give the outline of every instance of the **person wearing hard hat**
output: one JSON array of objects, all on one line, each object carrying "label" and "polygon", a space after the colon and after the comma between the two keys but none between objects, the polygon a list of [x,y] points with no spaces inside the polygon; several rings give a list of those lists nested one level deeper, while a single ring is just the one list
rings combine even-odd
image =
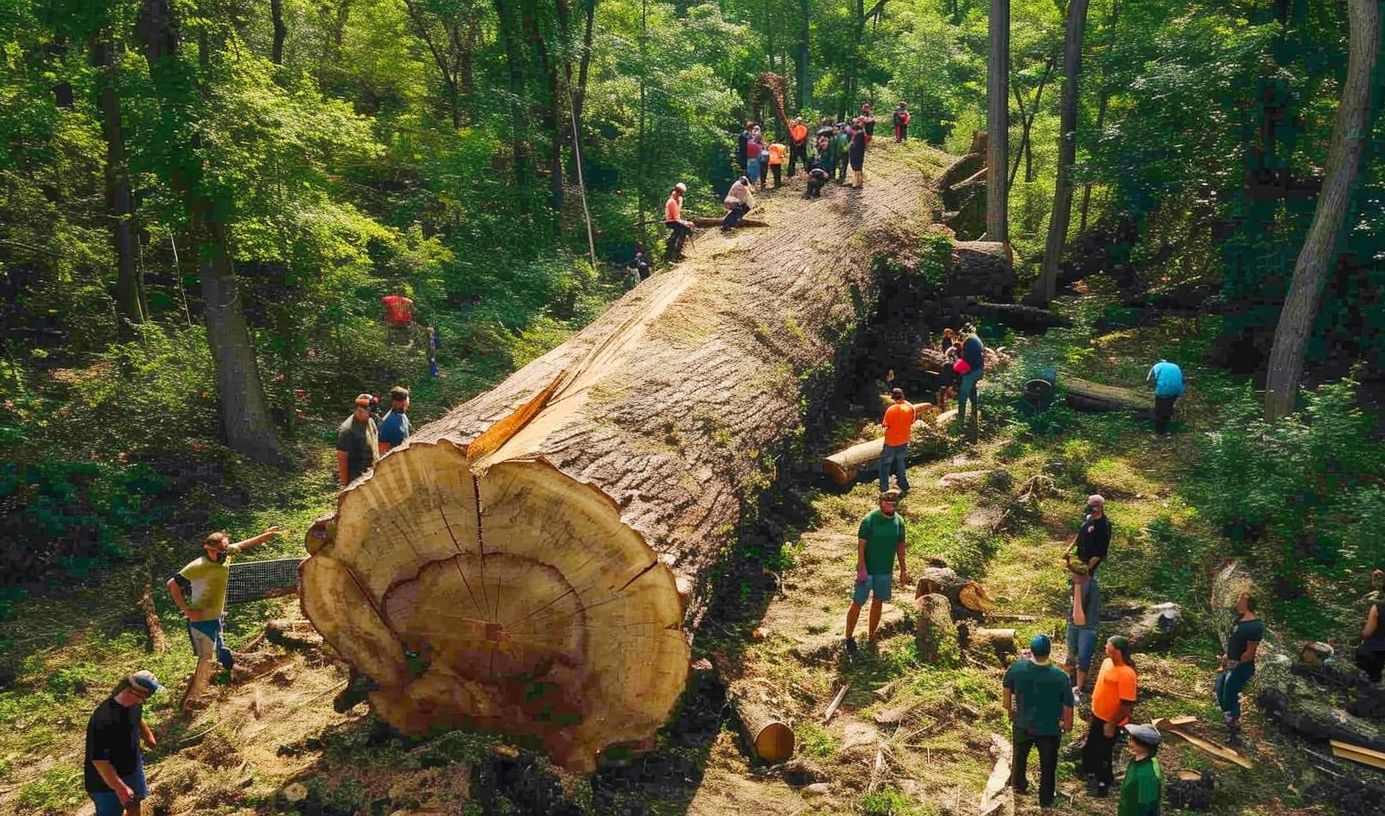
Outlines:
[{"label": "person wearing hard hat", "polygon": [[1160,732],[1152,725],[1141,725],[1133,724],[1126,727],[1132,758],[1127,767],[1119,798],[1117,816],[1160,816],[1162,800],[1162,770],[1156,756],[1162,738]]},{"label": "person wearing hard hat", "polygon": [[137,811],[139,802],[148,795],[141,745],[153,750],[157,742],[150,728],[142,719],[142,703],[163,687],[151,672],[140,670],[122,679],[111,694],[93,712],[87,724],[83,775],[85,789],[95,805],[95,816],[119,816],[131,810]]},{"label": "person wearing hard hat", "polygon": [[693,223],[682,218],[682,202],[687,189],[686,183],[678,182],[671,190],[665,205],[665,225],[671,230],[666,246],[665,260],[669,262],[683,259],[683,244],[693,228]]},{"label": "person wearing hard hat", "polygon": [[1051,639],[1040,633],[1030,641],[1030,658],[1017,660],[1009,669],[1003,678],[1003,705],[1013,724],[1012,784],[1016,793],[1022,795],[1028,790],[1026,765],[1031,748],[1037,747],[1040,761],[1040,781],[1038,799],[1041,807],[1048,807],[1055,798],[1058,751],[1061,734],[1072,730],[1075,703],[1067,673],[1050,663]]}]

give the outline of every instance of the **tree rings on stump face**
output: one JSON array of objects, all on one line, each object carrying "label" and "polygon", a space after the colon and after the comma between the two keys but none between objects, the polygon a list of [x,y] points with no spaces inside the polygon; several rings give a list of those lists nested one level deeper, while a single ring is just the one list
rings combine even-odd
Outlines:
[{"label": "tree rings on stump face", "polygon": [[762,726],[754,737],[754,749],[757,756],[767,763],[776,763],[785,761],[793,756],[795,740],[794,733],[788,726],[781,722],[773,721]]},{"label": "tree rings on stump face", "polygon": [[341,495],[334,533],[303,566],[303,607],[328,642],[380,687],[370,695],[378,714],[403,731],[418,735],[465,726],[538,739],[558,762],[574,770],[591,770],[598,752],[611,744],[644,740],[664,722],[686,682],[690,649],[681,628],[683,606],[672,574],[640,535],[621,521],[617,506],[600,490],[570,478],[539,458],[502,461],[477,474],[459,446],[445,443],[411,445],[408,454],[383,458],[371,476]]}]

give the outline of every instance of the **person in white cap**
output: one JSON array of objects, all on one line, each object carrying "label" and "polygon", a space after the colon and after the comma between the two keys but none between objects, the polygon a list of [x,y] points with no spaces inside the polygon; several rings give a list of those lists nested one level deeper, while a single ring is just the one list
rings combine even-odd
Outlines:
[{"label": "person in white cap", "polygon": [[153,733],[142,718],[142,703],[163,687],[151,672],[142,670],[125,677],[92,714],[87,725],[84,766],[84,786],[95,805],[95,816],[120,816],[148,795],[143,766],[141,742],[151,750],[158,744]]},{"label": "person in white cap", "polygon": [[1117,816],[1159,816],[1161,812],[1163,775],[1159,762],[1155,757],[1162,739],[1160,732],[1152,725],[1127,725],[1125,730],[1130,739],[1132,758],[1126,769],[1125,777],[1120,790]]},{"label": "person in white cap", "polygon": [[682,218],[682,201],[687,189],[686,183],[678,182],[672,189],[665,205],[665,224],[671,231],[666,246],[665,261],[670,262],[683,259],[683,243],[693,229],[693,223]]},{"label": "person in white cap", "polygon": [[738,225],[743,218],[755,207],[755,201],[751,188],[750,179],[746,176],[741,176],[731,187],[722,202],[728,213],[721,224],[722,231],[728,231]]}]

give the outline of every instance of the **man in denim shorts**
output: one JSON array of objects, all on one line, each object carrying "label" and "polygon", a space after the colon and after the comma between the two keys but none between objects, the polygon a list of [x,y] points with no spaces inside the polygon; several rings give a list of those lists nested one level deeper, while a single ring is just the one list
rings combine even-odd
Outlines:
[{"label": "man in denim shorts", "polygon": [[1099,586],[1094,575],[1083,583],[1074,579],[1070,582],[1071,598],[1066,630],[1067,653],[1065,662],[1068,672],[1074,679],[1074,697],[1078,696],[1085,685],[1092,658],[1097,646],[1097,627],[1100,611],[1101,598]]},{"label": "man in denim shorts", "polygon": [[899,565],[901,583],[907,585],[909,581],[905,557],[905,529],[903,520],[896,511],[900,495],[898,490],[891,489],[881,493],[879,501],[879,509],[871,511],[862,521],[858,530],[857,559],[857,572],[852,603],[847,614],[845,645],[848,654],[855,654],[856,646],[853,635],[861,609],[868,597],[873,596],[868,620],[868,638],[873,643],[881,615],[883,602],[891,598],[891,567],[897,555]]}]

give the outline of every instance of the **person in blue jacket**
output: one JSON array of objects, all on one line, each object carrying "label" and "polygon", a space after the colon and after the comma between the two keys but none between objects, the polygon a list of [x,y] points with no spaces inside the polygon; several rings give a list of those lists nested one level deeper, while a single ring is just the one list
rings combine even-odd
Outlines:
[{"label": "person in blue jacket", "polygon": [[1166,433],[1174,411],[1174,405],[1179,397],[1184,393],[1183,375],[1179,366],[1161,358],[1150,370],[1147,376],[1147,382],[1153,381],[1155,392],[1155,431],[1160,434]]}]

